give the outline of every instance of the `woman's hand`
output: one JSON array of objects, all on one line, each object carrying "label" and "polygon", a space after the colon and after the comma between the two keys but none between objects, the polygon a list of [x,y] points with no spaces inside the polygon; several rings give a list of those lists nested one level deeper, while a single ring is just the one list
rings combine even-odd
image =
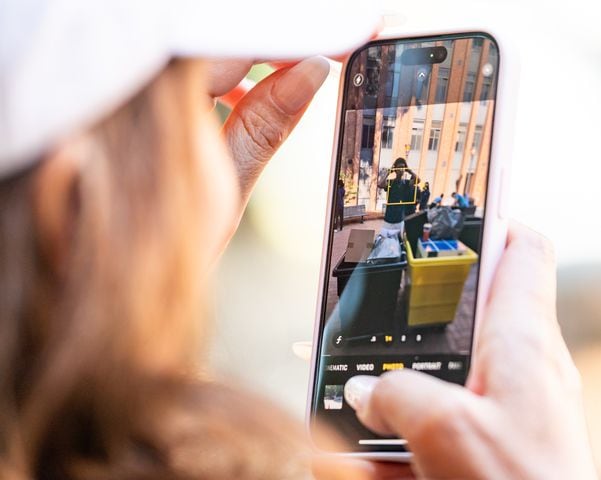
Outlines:
[{"label": "woman's hand", "polygon": [[519,225],[512,225],[508,243],[494,282],[481,329],[475,360],[466,388],[411,370],[388,373],[379,377],[354,377],[345,386],[345,398],[355,409],[360,420],[373,431],[404,436],[414,454],[414,472],[422,478],[449,478],[596,479],[582,408],[579,375],[570,357],[556,321],[555,292],[555,264],[550,243],[539,235]]},{"label": "woman's hand", "polygon": [[[329,62],[323,58],[314,56],[291,67],[279,69],[259,83],[238,102],[223,126],[223,133],[238,172],[240,192],[240,207],[238,221],[242,214],[254,185],[263,169],[297,124],[313,97],[326,78],[329,72]],[[252,67],[253,61],[218,60],[208,62],[208,73],[209,93],[213,98],[224,95],[238,85]]]}]

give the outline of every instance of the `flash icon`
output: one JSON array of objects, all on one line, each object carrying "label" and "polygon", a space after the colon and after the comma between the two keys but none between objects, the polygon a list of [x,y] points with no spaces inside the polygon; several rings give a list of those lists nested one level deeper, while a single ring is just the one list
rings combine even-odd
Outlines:
[{"label": "flash icon", "polygon": [[364,82],[364,75],[360,73],[358,73],[354,76],[353,81],[353,83],[355,87],[357,87],[361,86]]}]

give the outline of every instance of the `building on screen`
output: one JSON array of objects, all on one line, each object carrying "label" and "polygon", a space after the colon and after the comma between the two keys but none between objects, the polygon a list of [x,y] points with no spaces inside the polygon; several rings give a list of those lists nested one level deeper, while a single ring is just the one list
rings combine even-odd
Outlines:
[{"label": "building on screen", "polygon": [[448,54],[444,62],[431,65],[402,66],[400,59],[404,47],[392,45],[377,46],[361,51],[359,60],[351,63],[349,77],[353,85],[345,99],[344,139],[342,145],[340,175],[345,184],[345,205],[365,205],[367,212],[381,214],[386,206],[386,191],[378,186],[379,176],[391,167],[396,158],[405,157],[409,166],[419,177],[421,187],[428,181],[432,198],[444,194],[444,199],[450,199],[453,191],[466,195],[479,207],[484,206],[493,115],[494,88],[492,70],[498,65],[498,54],[495,46],[489,39],[478,38],[426,44],[422,46],[446,46]]}]

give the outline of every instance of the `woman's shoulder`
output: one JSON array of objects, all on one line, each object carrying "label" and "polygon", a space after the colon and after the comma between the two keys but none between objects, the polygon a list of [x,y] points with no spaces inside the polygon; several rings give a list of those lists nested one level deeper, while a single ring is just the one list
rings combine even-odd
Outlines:
[{"label": "woman's shoulder", "polygon": [[200,381],[187,384],[168,414],[162,417],[160,421],[165,450],[169,462],[177,471],[181,471],[193,478],[218,478],[255,479],[306,478],[310,470],[307,460],[310,450],[302,425],[281,409],[258,395],[232,388],[216,382]]}]

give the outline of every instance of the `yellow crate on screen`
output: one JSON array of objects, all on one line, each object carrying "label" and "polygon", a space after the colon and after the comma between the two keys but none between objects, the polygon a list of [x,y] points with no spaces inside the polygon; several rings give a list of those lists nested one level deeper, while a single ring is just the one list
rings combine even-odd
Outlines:
[{"label": "yellow crate on screen", "polygon": [[405,239],[408,265],[407,283],[411,286],[408,301],[408,326],[444,325],[453,321],[463,288],[472,266],[478,259],[478,255],[472,250],[468,248],[462,255],[425,258],[415,258],[409,242]]}]

